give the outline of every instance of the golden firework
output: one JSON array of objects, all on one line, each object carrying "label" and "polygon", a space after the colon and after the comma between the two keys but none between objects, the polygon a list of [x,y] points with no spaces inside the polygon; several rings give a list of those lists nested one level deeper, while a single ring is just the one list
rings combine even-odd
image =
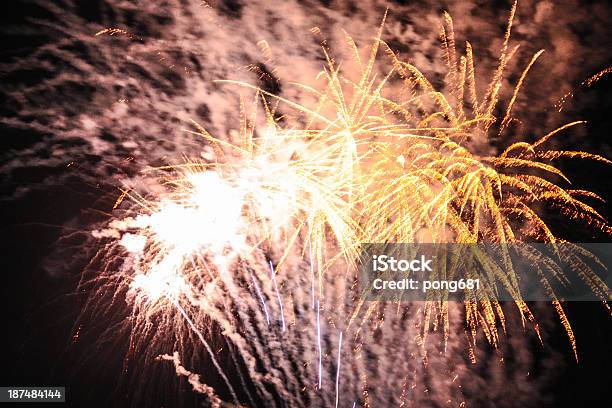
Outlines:
[{"label": "golden firework", "polygon": [[[464,56],[457,51],[452,19],[445,13],[441,37],[448,70],[443,88],[438,90],[418,68],[400,59],[382,39],[385,18],[364,58],[351,36],[345,37],[357,68],[345,74],[325,45],[323,49],[327,64],[319,76],[324,82],[322,89],[297,85],[318,99],[314,106],[305,106],[244,83],[239,84],[256,90],[251,112],[242,104],[240,130],[234,140],[215,138],[197,124],[197,131],[215,150],[215,159],[209,162],[193,161],[169,168],[171,176],[164,179],[171,192],[150,198],[131,195],[145,210],[135,221],[136,232],[120,243],[140,258],[131,288],[151,299],[169,298],[178,308],[180,296],[187,296],[190,305],[198,305],[204,271],[214,280],[214,274],[224,275],[235,258],[257,263],[256,257],[281,247],[278,256],[266,256],[275,276],[287,262],[300,262],[307,257],[312,269],[313,307],[316,269],[319,298],[323,297],[324,276],[339,259],[353,268],[359,261],[359,246],[366,242],[499,243],[535,242],[562,243],[543,219],[542,212],[555,209],[569,219],[579,219],[609,234],[611,226],[585,199],[600,199],[594,192],[568,189],[569,179],[552,162],[561,157],[589,159],[611,164],[606,158],[581,151],[547,150],[543,147],[553,136],[583,122],[571,122],[548,133],[534,143],[515,142],[498,155],[484,155],[472,150],[469,140],[486,140],[492,134],[502,134],[513,121],[512,110],[529,71],[543,51],[537,52],[524,69],[501,118],[496,116],[505,69],[519,47],[510,48],[510,38],[516,3],[510,13],[498,64],[483,94],[479,96],[471,44],[466,43]],[[500,302],[491,298],[465,302],[465,317],[474,343],[479,326],[494,347],[506,322]],[[502,250],[500,263],[491,258],[489,267],[499,284],[513,294],[520,315],[537,325],[526,303],[521,299],[510,257]],[[586,283],[603,301],[610,300],[606,284],[580,259],[591,255],[577,250],[558,254],[572,264]],[[422,337],[441,323],[447,338],[449,326],[448,302],[430,301],[423,307]],[[289,127],[280,125],[269,100],[292,106],[304,125]],[[544,287],[551,288],[547,279],[560,277],[559,269],[549,265],[541,266],[537,253],[526,253]],[[358,300],[347,323],[365,321],[375,310],[378,303]],[[575,352],[576,346],[572,328],[555,293],[549,293]],[[258,105],[263,105],[263,126],[256,128]],[[283,316],[282,301],[274,280],[274,286]],[[402,84],[399,90],[389,85],[391,79]]]}]

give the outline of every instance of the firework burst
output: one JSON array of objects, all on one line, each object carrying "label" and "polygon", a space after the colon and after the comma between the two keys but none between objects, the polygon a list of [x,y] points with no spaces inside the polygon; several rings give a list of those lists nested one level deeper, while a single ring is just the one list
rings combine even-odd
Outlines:
[{"label": "firework burst", "polygon": [[[400,113],[411,134],[393,135],[402,143],[387,143],[377,152],[370,205],[365,209],[366,231],[374,232],[365,242],[406,242],[507,243],[528,242],[567,243],[553,233],[540,214],[543,209],[555,209],[569,219],[580,220],[608,234],[612,231],[604,217],[583,200],[588,199],[603,200],[591,191],[567,189],[571,181],[551,162],[560,158],[575,158],[595,160],[610,165],[610,161],[600,156],[580,151],[547,150],[543,147],[552,136],[584,122],[570,122],[548,133],[533,143],[519,142],[511,145],[497,156],[483,156],[470,152],[468,141],[472,139],[485,140],[490,134],[502,135],[513,120],[512,110],[519,92],[530,69],[544,50],[536,52],[521,74],[506,108],[500,109],[499,96],[506,66],[519,47],[508,49],[516,2],[511,11],[497,67],[483,96],[478,97],[472,46],[465,44],[466,55],[459,56],[456,49],[452,18],[445,13],[441,37],[448,70],[445,80],[447,95],[437,90],[416,67],[399,59],[388,46],[386,52],[393,62],[393,68],[404,82],[404,100],[391,102],[380,96],[379,114]],[[476,326],[481,325],[491,343],[496,344],[498,340],[497,321],[504,325],[504,316],[498,301],[492,300],[466,303],[466,318],[475,338]],[[568,251],[559,257],[572,263],[590,287],[605,303],[609,297],[606,284],[580,259],[590,254]],[[506,260],[497,277],[516,292],[515,276],[507,252],[499,255]],[[430,316],[438,314],[448,328],[447,305],[431,303],[426,309],[424,333],[429,329]],[[554,305],[568,334],[575,353],[576,347],[573,331],[559,302],[554,300]],[[533,316],[517,292],[516,302],[519,312],[533,322]],[[548,278],[538,266],[539,277],[549,289]],[[537,267],[537,254],[527,254]],[[495,110],[504,112],[503,117],[495,117]]]},{"label": "firework burst", "polygon": [[[174,361],[177,373],[189,377],[194,388],[208,395],[213,404],[221,403],[215,392],[181,364],[179,357],[198,345],[205,347],[205,359],[219,374],[228,398],[256,405],[261,400],[293,401],[297,405],[309,405],[314,401],[337,406],[339,395],[361,395],[369,370],[360,357],[369,340],[368,335],[382,330],[391,306],[359,299],[353,280],[362,242],[498,243],[537,242],[562,243],[543,219],[541,211],[555,209],[565,217],[583,221],[609,234],[611,226],[585,199],[601,199],[590,191],[566,189],[568,178],[551,162],[562,157],[588,159],[610,164],[606,158],[584,152],[544,149],[549,138],[582,122],[571,122],[550,132],[533,143],[517,142],[495,157],[472,152],[468,141],[506,133],[513,121],[513,107],[529,71],[543,51],[536,53],[523,71],[502,116],[496,117],[504,71],[518,47],[510,48],[510,36],[516,3],[511,11],[498,63],[484,94],[478,95],[472,47],[466,42],[464,55],[458,55],[451,17],[445,14],[441,37],[448,69],[443,90],[439,90],[414,66],[401,60],[382,40],[384,19],[365,59],[350,35],[345,37],[357,68],[345,75],[327,47],[322,48],[328,65],[319,75],[326,85],[321,89],[297,85],[318,99],[314,106],[307,107],[243,83],[256,92],[252,107],[241,104],[240,130],[230,138],[215,138],[197,124],[195,133],[214,149],[212,160],[191,160],[179,165],[155,169],[164,188],[162,193],[140,194],[127,190],[122,197],[138,205],[120,226],[122,236],[102,252],[108,269],[127,253],[119,274],[95,279],[105,290],[113,285],[133,303],[131,346],[132,356],[147,349],[144,339],[168,345],[179,353],[161,358]],[[500,328],[505,331],[505,317],[499,300],[466,301],[464,315],[474,348],[479,327],[493,346],[498,346]],[[426,334],[441,327],[445,344],[451,331],[448,302],[427,302],[419,312],[418,332],[414,334],[424,351]],[[610,300],[606,284],[581,260],[590,254],[573,252],[559,254],[573,264],[588,285],[603,301]],[[508,254],[504,252],[502,266],[495,271],[498,282],[512,292],[518,289]],[[298,127],[282,126],[274,110],[281,103],[293,109]],[[574,334],[559,300],[553,302],[576,353]],[[518,292],[515,303],[522,318],[537,322]],[[220,363],[214,331],[223,332],[226,363]],[[547,274],[558,274],[558,269],[536,268],[545,287]],[[357,357],[341,364],[347,353],[342,337]],[[224,372],[228,366],[238,373],[236,382]],[[342,370],[351,372],[347,385],[341,381]],[[390,81],[403,83],[399,92],[388,86]],[[538,253],[525,254],[538,265]],[[288,365],[285,361],[304,361],[304,366]],[[381,76],[376,64],[389,67]],[[163,353],[146,352],[149,359]],[[334,392],[322,393],[324,387],[334,388]]]}]

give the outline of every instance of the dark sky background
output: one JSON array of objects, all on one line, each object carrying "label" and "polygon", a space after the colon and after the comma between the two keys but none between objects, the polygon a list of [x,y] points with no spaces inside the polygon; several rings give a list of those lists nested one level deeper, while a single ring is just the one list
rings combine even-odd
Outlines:
[{"label": "dark sky background", "polygon": [[[484,76],[494,65],[511,3],[504,1],[451,1],[345,2],[329,1],[291,2],[250,2],[238,0],[211,2],[211,8],[196,0],[127,2],[95,0],[35,1],[16,0],[2,3],[0,30],[4,45],[0,51],[0,221],[3,318],[1,385],[67,385],[72,406],[123,405],[130,401],[130,382],[122,379],[125,339],[106,341],[95,337],[95,331],[74,342],[74,323],[86,296],[73,292],[81,272],[97,249],[89,230],[108,220],[120,186],[138,184],[142,167],[176,162],[185,154],[198,154],[201,149],[193,137],[183,131],[192,117],[217,134],[225,134],[233,125],[238,92],[212,83],[213,79],[243,79],[299,101],[304,97],[288,85],[289,81],[308,82],[322,66],[320,48],[308,29],[318,25],[332,44],[340,44],[343,27],[361,44],[373,36],[387,5],[391,9],[383,39],[434,79],[444,73],[437,37],[442,11],[447,9],[454,18],[459,46],[468,39],[474,46],[478,70]],[[588,124],[559,136],[558,144],[611,157],[612,77],[605,77],[589,88],[580,85],[584,79],[612,64],[612,6],[603,1],[520,1],[512,41],[523,44],[511,70],[508,85],[516,82],[520,70],[540,47],[546,50],[525,84],[514,111],[525,125],[505,139],[492,141],[493,148],[502,148],[515,139],[533,140],[547,130],[576,119],[588,120]],[[533,406],[610,406],[608,369],[612,364],[610,318],[599,303],[569,304],[567,312],[577,338],[581,362],[576,365],[564,332],[552,317],[545,346],[523,343],[537,359],[539,354],[558,357],[553,380],[528,391],[533,393]],[[578,187],[588,187],[610,201],[612,168],[581,162],[560,163]],[[192,406],[198,400],[171,370],[160,370],[157,404]],[[575,241],[610,241],[608,237],[552,219],[559,234]],[[133,36],[95,37],[96,32],[111,26],[127,30]],[[273,60],[264,58],[256,43],[265,38],[274,52]],[[244,68],[253,63],[273,74],[268,80]],[[560,114],[553,105],[567,93],[573,93]],[[609,205],[601,206],[602,213],[609,214]]]}]

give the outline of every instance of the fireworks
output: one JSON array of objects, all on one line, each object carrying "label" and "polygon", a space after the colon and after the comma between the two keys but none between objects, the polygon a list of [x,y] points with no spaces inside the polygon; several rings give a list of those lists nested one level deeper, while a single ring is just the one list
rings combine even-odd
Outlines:
[{"label": "fireworks", "polygon": [[[414,125],[409,129],[417,135],[404,135],[404,146],[386,145],[375,162],[380,171],[374,173],[376,186],[371,195],[371,205],[366,210],[366,223],[374,223],[364,230],[376,232],[366,242],[450,242],[465,243],[488,242],[504,243],[527,242],[564,242],[553,234],[538,212],[538,208],[556,209],[569,218],[582,220],[609,234],[612,230],[606,220],[593,208],[581,199],[585,197],[602,200],[590,191],[565,189],[561,184],[570,180],[550,162],[563,157],[589,159],[611,164],[609,160],[597,155],[576,151],[542,150],[543,145],[556,134],[583,122],[572,122],[550,132],[532,144],[521,142],[513,144],[498,156],[483,156],[472,153],[463,143],[469,138],[485,138],[491,133],[502,134],[512,120],[511,112],[519,91],[530,69],[543,50],[536,53],[522,73],[502,118],[495,117],[504,70],[519,46],[507,51],[516,6],[516,2],[510,14],[498,65],[483,97],[477,97],[472,48],[467,42],[465,56],[457,56],[452,19],[447,13],[441,36],[447,64],[446,89],[451,90],[449,96],[437,91],[417,68],[400,60],[387,48],[394,68],[405,82],[405,93],[410,96],[407,101],[390,104],[390,111],[401,108],[405,123]],[[489,341],[495,344],[498,339],[496,323],[499,318],[503,328],[504,318],[500,305],[494,301],[466,302],[466,319],[475,336],[475,327],[481,323]],[[607,301],[606,286],[588,267],[581,266],[581,271],[593,282],[592,289],[600,293],[603,301]],[[560,303],[554,303],[576,352],[574,336]],[[447,307],[430,304],[428,308],[436,310],[447,326]],[[520,312],[533,321],[533,317],[520,297],[516,302]],[[416,116],[405,109],[410,104],[415,104],[422,113]],[[514,280],[511,264],[501,273]],[[386,100],[381,97],[380,116],[390,113],[384,108]],[[430,315],[427,309],[425,327]]]},{"label": "fireworks", "polygon": [[[123,268],[137,326],[151,334],[149,316],[159,313],[164,317],[156,323],[161,336],[171,333],[176,347],[182,351],[194,333],[222,378],[230,398],[255,404],[259,399],[276,398],[302,405],[315,398],[337,407],[342,391],[341,371],[347,366],[357,372],[345,389],[356,394],[364,368],[359,361],[343,362],[344,349],[368,347],[360,330],[375,321],[376,330],[384,325],[386,305],[357,299],[351,284],[361,242],[510,243],[533,241],[553,243],[564,242],[554,235],[539,211],[556,209],[566,218],[579,219],[609,234],[610,224],[583,199],[600,199],[593,192],[563,188],[569,180],[552,162],[561,157],[589,159],[611,164],[606,158],[584,152],[543,149],[551,137],[582,122],[572,122],[546,134],[534,143],[517,142],[495,157],[470,151],[469,139],[484,140],[491,134],[501,135],[511,127],[513,107],[529,71],[543,51],[535,54],[520,76],[507,107],[498,109],[504,70],[517,49],[509,46],[516,3],[511,12],[498,63],[484,95],[478,95],[472,47],[467,42],[463,56],[456,49],[452,19],[446,14],[441,36],[448,70],[443,90],[437,90],[416,67],[403,61],[382,40],[384,20],[364,62],[353,39],[346,37],[358,70],[345,76],[327,48],[323,50],[328,64],[320,74],[326,85],[322,90],[301,86],[319,100],[309,108],[242,83],[256,91],[252,108],[242,105],[240,130],[233,138],[215,138],[197,124],[195,133],[215,150],[214,161],[192,161],[158,170],[165,192],[152,195],[125,192],[137,205],[138,214],[128,220],[110,256],[121,250],[130,254]],[[499,301],[465,302],[465,317],[474,346],[479,326],[494,347],[499,343],[499,326],[505,330],[505,318]],[[448,303],[430,301],[423,307],[418,335],[421,342],[441,324],[446,342],[450,332]],[[213,325],[223,333],[242,391],[237,391],[218,360],[209,340]],[[302,127],[282,127],[276,118],[273,106],[278,102],[294,109]],[[607,301],[606,285],[588,267],[575,263],[591,289]],[[271,378],[269,373],[287,376],[280,361],[305,361],[297,379],[284,386],[280,378]],[[323,357],[332,345],[321,343],[322,331],[337,333],[335,362]],[[559,301],[553,303],[576,351],[574,335]],[[336,383],[334,396],[320,395],[326,370],[331,372],[326,381]],[[515,289],[511,264],[497,276],[511,289]],[[534,317],[519,295],[516,302],[520,315],[535,323]],[[391,65],[385,75],[378,75],[376,66],[381,58]],[[387,86],[391,79],[403,82],[399,94]],[[133,349],[144,349],[135,330],[132,335]],[[177,354],[172,357],[178,372],[193,374],[179,364]],[[325,319],[321,311],[335,311]],[[246,379],[239,367],[246,366]],[[578,255],[562,254],[569,259]]]}]

